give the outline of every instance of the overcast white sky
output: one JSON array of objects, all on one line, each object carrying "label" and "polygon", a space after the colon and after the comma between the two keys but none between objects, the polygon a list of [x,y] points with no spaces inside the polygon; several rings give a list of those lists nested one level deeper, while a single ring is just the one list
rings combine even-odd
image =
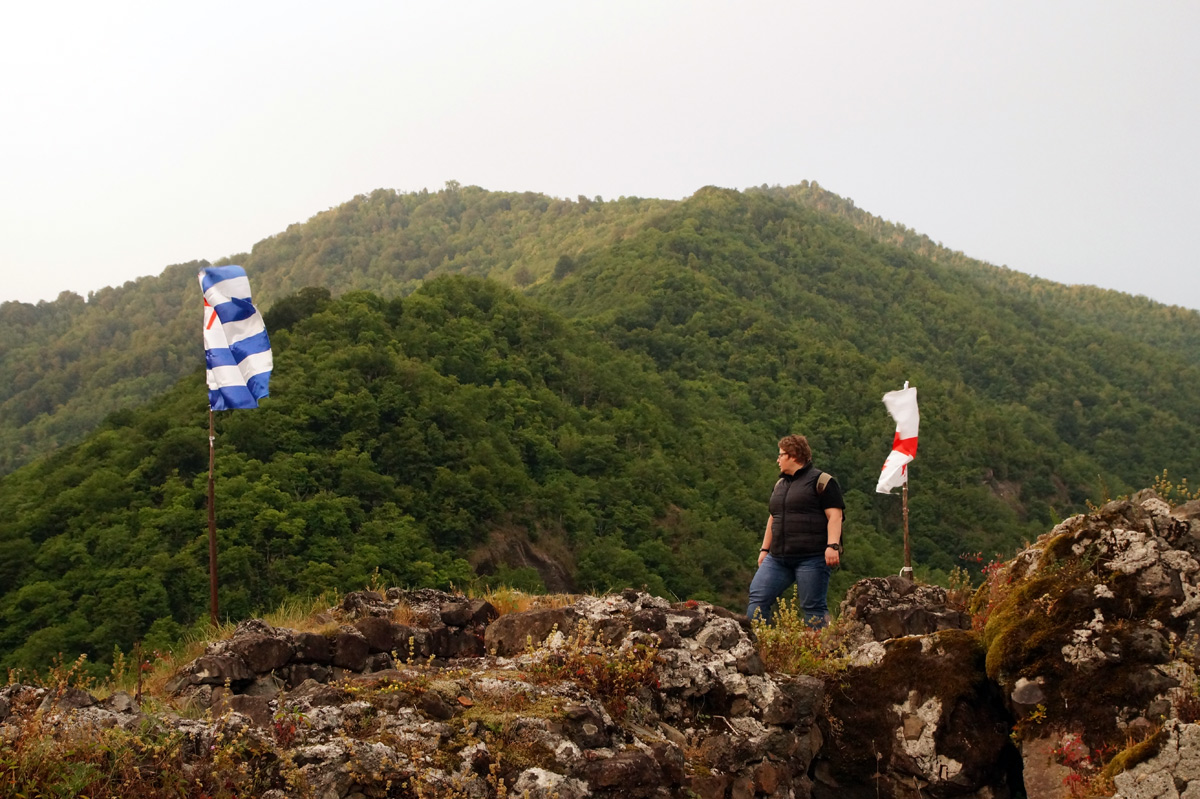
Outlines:
[{"label": "overcast white sky", "polygon": [[248,251],[255,242],[373,188],[438,189],[449,179],[494,190],[534,190],[555,196],[684,198],[706,184],[736,188],[814,180],[878,216],[909,226],[971,256],[1065,283],[1094,284],[1200,310],[1196,231],[1200,207],[1200,3],[1187,1],[969,2],[561,2],[239,2],[8,3],[0,13],[0,300],[52,300],[61,290],[89,291],[162,271],[169,264]]}]

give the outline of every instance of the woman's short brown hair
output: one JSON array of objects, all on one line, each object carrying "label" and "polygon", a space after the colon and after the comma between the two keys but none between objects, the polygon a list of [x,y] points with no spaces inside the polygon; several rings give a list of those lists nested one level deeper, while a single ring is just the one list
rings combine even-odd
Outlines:
[{"label": "woman's short brown hair", "polygon": [[811,450],[806,438],[802,435],[793,435],[786,436],[780,440],[778,446],[780,450],[784,452],[803,466],[811,461]]}]

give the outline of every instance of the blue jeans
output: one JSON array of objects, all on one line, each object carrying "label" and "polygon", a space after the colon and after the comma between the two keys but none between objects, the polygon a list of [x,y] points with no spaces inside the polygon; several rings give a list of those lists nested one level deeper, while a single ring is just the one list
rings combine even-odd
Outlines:
[{"label": "blue jeans", "polygon": [[767,554],[753,577],[749,590],[749,603],[746,615],[753,619],[756,613],[761,613],[763,619],[769,622],[772,617],[776,601],[795,583],[797,590],[798,599],[806,625],[816,628],[823,628],[828,622],[827,593],[831,572],[825,561],[824,553],[800,558],[793,568]]}]

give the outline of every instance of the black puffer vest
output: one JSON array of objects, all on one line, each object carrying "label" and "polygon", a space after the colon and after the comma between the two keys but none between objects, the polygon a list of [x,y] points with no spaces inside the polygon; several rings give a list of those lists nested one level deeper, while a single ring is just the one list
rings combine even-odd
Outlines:
[{"label": "black puffer vest", "polygon": [[775,558],[790,558],[823,554],[826,547],[828,520],[822,507],[816,485],[821,472],[810,463],[792,475],[781,474],[769,501],[769,510],[772,517],[772,537],[770,553]]}]

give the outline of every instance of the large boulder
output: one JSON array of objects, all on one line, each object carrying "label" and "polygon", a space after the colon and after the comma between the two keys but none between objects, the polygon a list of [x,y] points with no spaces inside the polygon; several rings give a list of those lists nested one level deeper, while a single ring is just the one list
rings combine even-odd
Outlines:
[{"label": "large boulder", "polygon": [[530,646],[539,645],[555,632],[567,635],[572,632],[579,618],[579,613],[572,608],[552,608],[509,614],[501,617],[488,626],[483,640],[487,652],[503,657],[511,656],[526,650]]}]

